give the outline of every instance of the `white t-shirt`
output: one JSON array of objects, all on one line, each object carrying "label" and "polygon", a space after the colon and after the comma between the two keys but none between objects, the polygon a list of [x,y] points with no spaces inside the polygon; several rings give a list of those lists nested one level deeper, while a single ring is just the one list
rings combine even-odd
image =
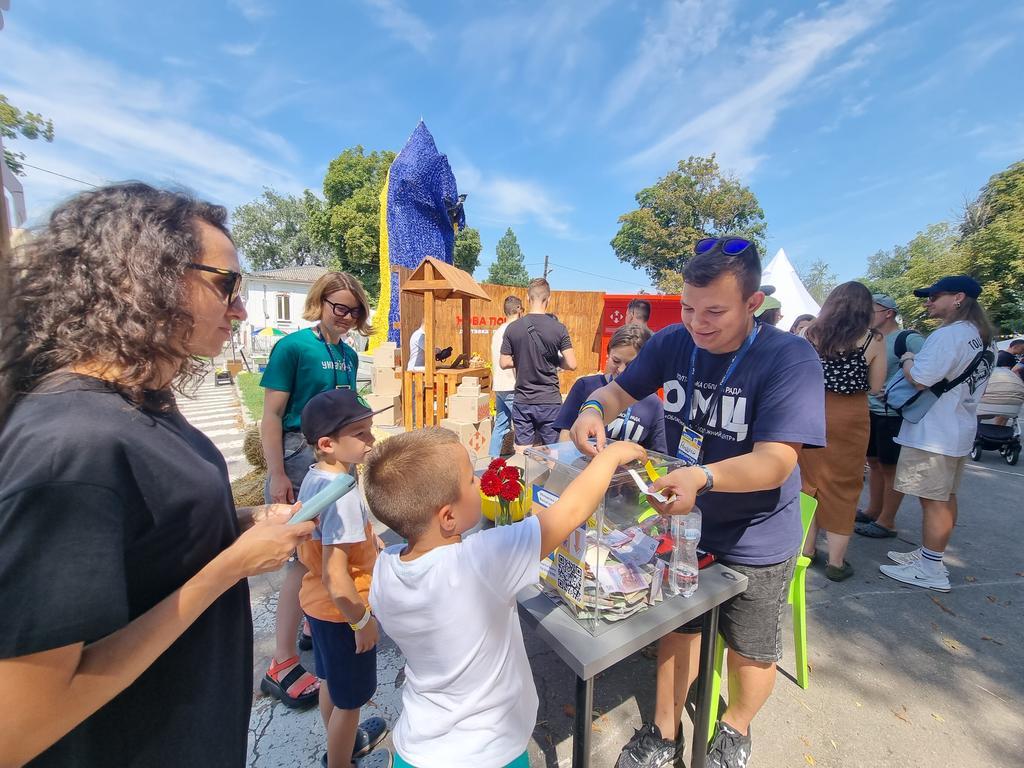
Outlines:
[{"label": "white t-shirt", "polygon": [[539,580],[540,530],[538,518],[529,517],[525,521],[475,533],[459,544],[443,546],[407,563],[399,558],[404,545],[391,546],[379,555],[374,571],[369,601],[382,628],[397,643],[407,660],[402,698],[403,710],[392,732],[395,749],[408,763],[426,768],[501,768],[525,752],[536,722],[538,699],[526,653],[516,605],[516,592]]},{"label": "white t-shirt", "polygon": [[[357,486],[321,513],[312,537],[315,540],[321,540],[324,545],[335,545],[357,543],[367,541],[365,531],[368,520],[368,508]],[[309,500],[338,477],[338,473],[324,471],[315,465],[311,465],[301,485],[297,501],[304,502]]]},{"label": "white t-shirt", "polygon": [[500,352],[506,329],[510,326],[507,320],[493,333],[491,343],[492,379],[492,392],[510,392],[515,390],[515,369],[501,369],[500,364]]},{"label": "white t-shirt", "polygon": [[408,364],[409,370],[419,371],[423,371],[425,367],[425,329],[421,326],[410,335],[410,352],[408,360]]},{"label": "white t-shirt", "polygon": [[[964,456],[970,453],[977,429],[976,410],[991,372],[991,366],[984,360],[973,375],[954,389],[943,394],[918,423],[903,421],[899,435],[894,442],[933,453],[956,457]],[[974,325],[964,320],[940,328],[928,336],[920,351],[916,353],[910,374],[914,381],[929,386],[933,385],[944,379],[951,380],[962,374],[983,348],[982,340]]]}]

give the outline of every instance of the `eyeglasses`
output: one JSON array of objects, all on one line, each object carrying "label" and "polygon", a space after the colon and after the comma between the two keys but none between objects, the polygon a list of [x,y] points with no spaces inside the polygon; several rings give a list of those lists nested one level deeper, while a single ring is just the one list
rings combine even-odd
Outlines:
[{"label": "eyeglasses", "polygon": [[336,303],[324,298],[322,301],[330,306],[335,317],[343,319],[349,316],[358,317],[361,313],[361,307],[349,307],[341,303]]},{"label": "eyeglasses", "polygon": [[228,306],[235,302],[240,294],[242,286],[242,273],[231,270],[219,268],[197,263],[189,263],[186,267],[193,269],[211,273],[225,277],[226,279],[218,284],[222,293],[227,300]]},{"label": "eyeglasses", "polygon": [[943,296],[950,295],[948,292],[938,292],[940,293],[935,293],[928,296],[925,298],[926,303],[933,303]]},{"label": "eyeglasses", "polygon": [[755,246],[751,241],[742,238],[734,237],[726,238],[705,238],[698,241],[694,247],[694,254],[700,255],[710,251],[716,246],[720,244],[721,251],[727,255],[732,256],[738,255]]}]

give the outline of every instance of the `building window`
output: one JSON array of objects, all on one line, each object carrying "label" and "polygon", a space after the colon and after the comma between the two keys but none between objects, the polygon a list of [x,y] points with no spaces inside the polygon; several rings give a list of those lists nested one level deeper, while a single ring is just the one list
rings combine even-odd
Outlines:
[{"label": "building window", "polygon": [[277,294],[277,320],[290,321],[290,294]]}]

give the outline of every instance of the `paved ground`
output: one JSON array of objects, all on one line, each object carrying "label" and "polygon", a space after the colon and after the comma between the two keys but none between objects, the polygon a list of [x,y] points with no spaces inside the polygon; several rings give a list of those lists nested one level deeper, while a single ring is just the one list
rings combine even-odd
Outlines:
[{"label": "paved ground", "polygon": [[[786,620],[786,651],[775,693],[755,723],[752,768],[817,765],[832,768],[895,768],[925,765],[1018,766],[1024,763],[1024,650],[1020,641],[1024,615],[1024,558],[1020,553],[1021,498],[1024,493],[1024,466],[1008,468],[996,454],[986,453],[981,463],[968,465],[961,493],[961,516],[947,558],[953,590],[945,595],[903,586],[880,575],[877,568],[889,548],[907,550],[919,544],[920,511],[916,500],[907,500],[899,517],[900,540],[878,541],[855,537],[849,557],[857,573],[841,585],[828,582],[819,568],[808,574],[810,688],[802,692],[790,678],[793,666],[790,620]],[[253,713],[250,725],[250,764],[253,768],[316,767],[323,748],[323,734],[317,711],[294,712],[260,695],[257,686],[272,651],[273,619],[278,579],[277,574],[251,580],[256,636]],[[593,768],[611,768],[622,745],[652,708],[654,663],[638,653],[597,679]],[[566,766],[570,764],[573,678],[556,656],[528,632],[526,640],[542,705],[530,750],[533,768]],[[399,712],[403,659],[386,638],[379,649],[379,690],[367,714],[380,714],[392,722]],[[232,389],[203,389],[196,407],[184,409],[203,431],[226,430]],[[223,432],[222,450],[236,451],[235,439]]]},{"label": "paved ground", "polygon": [[230,385],[215,385],[213,375],[208,375],[191,397],[178,397],[178,404],[180,409],[189,422],[207,435],[217,446],[224,456],[228,466],[229,475],[232,481],[250,471],[250,467],[242,452],[243,437],[244,431],[240,403],[234,387]]}]

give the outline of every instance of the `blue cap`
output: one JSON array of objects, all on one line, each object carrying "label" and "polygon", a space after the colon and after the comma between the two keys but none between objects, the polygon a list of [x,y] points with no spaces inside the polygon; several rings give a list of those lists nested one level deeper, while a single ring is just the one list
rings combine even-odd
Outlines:
[{"label": "blue cap", "polygon": [[963,293],[971,298],[977,298],[980,294],[982,289],[979,283],[968,275],[955,275],[941,278],[933,286],[914,290],[914,296],[924,298],[937,293]]}]

